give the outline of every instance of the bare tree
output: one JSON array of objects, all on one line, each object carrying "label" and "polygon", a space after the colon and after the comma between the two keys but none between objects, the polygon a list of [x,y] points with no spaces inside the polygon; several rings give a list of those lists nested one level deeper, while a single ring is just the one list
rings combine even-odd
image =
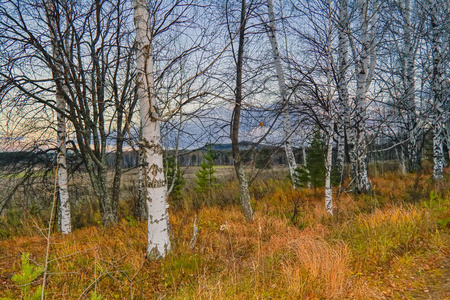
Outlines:
[{"label": "bare tree", "polygon": [[[130,15],[125,0],[114,3],[97,1],[88,6],[84,3],[66,2],[60,3],[58,12],[46,18],[45,2],[11,1],[6,2],[1,8],[0,34],[3,41],[2,49],[9,49],[10,57],[0,69],[0,76],[8,82],[11,92],[23,95],[24,101],[51,108],[69,121],[75,132],[74,140],[71,141],[73,148],[81,158],[99,202],[103,225],[108,226],[117,222],[122,168],[122,156],[126,133],[132,121],[136,103],[133,94],[133,74],[131,70],[132,57]],[[111,144],[115,145],[116,156],[112,183],[109,188],[108,171],[106,160]],[[62,96],[66,105],[64,110],[49,97],[55,90]],[[60,21],[61,26],[54,26],[47,21],[55,19]],[[53,56],[52,48],[57,52]],[[48,27],[53,29],[49,34]]]},{"label": "bare tree", "polygon": [[[357,5],[359,24],[359,35],[357,41],[352,37],[350,41],[355,62],[356,92],[354,103],[354,110],[353,123],[350,130],[349,144],[353,177],[355,181],[355,190],[358,192],[366,192],[371,189],[371,185],[369,181],[366,157],[367,151],[367,141],[366,128],[367,108],[368,104],[367,93],[372,81],[374,75],[376,63],[376,45],[377,27],[379,3],[375,0],[370,11],[369,6],[369,1],[363,0],[358,0]],[[361,45],[357,48],[356,41]]]},{"label": "bare tree", "polygon": [[403,20],[403,39],[404,43],[403,47],[402,72],[404,75],[404,95],[407,112],[407,132],[408,140],[407,145],[408,167],[410,172],[414,172],[420,170],[421,166],[421,159],[422,139],[423,132],[422,123],[417,115],[415,96],[415,68],[416,48],[418,43],[414,41],[413,30],[414,28],[411,19],[411,0],[405,0],[400,2],[400,7]]},{"label": "bare tree", "polygon": [[348,39],[349,33],[348,6],[348,0],[339,0],[339,7],[338,32],[338,74],[337,78],[338,102],[337,108],[338,108],[337,118],[338,130],[338,143],[337,166],[340,174],[343,173],[345,158],[345,142],[346,134],[350,128],[350,109],[349,105],[348,82],[349,80],[347,75],[348,71],[348,57],[349,43]]},{"label": "bare tree", "polygon": [[333,96],[334,92],[332,88],[332,80],[333,72],[332,67],[333,63],[332,48],[332,11],[331,0],[328,0],[327,6],[328,10],[328,24],[326,42],[326,60],[327,94],[327,101],[328,111],[327,111],[329,122],[327,149],[325,159],[325,207],[328,213],[333,214],[333,191],[331,185],[332,157],[333,142],[335,118],[333,108]]},{"label": "bare tree", "polygon": [[[57,113],[57,147],[58,155],[57,159],[58,163],[57,172],[57,182],[59,201],[59,222],[60,230],[63,234],[67,234],[71,232],[71,221],[70,206],[68,190],[68,180],[66,156],[66,133],[65,116],[60,112],[65,111],[65,101],[60,87],[65,87],[64,78],[61,63],[63,61],[64,57],[59,46],[60,44],[57,40],[58,32],[64,32],[59,26],[58,18],[60,10],[57,3],[53,3],[50,1],[46,1],[46,11],[52,47],[52,55],[54,56],[55,68],[52,70],[55,81],[62,81],[62,83],[56,85],[56,105],[59,111]],[[66,44],[69,40],[68,31],[65,31],[66,33],[63,37]]]},{"label": "bare tree", "polygon": [[384,104],[389,114],[385,124],[386,131],[382,130],[382,134],[400,146],[399,160],[403,173],[419,171],[424,138],[423,108],[417,100],[417,82],[421,78],[416,78],[417,68],[418,52],[421,46],[421,33],[423,26],[423,18],[417,10],[419,6],[418,1],[402,0],[400,1],[392,1],[381,14],[381,21],[384,27],[388,28],[383,49],[384,53],[380,54],[380,67],[377,75],[380,82],[382,82],[386,97]]},{"label": "bare tree", "polygon": [[162,258],[171,250],[170,239],[167,196],[171,189],[167,184],[164,174],[163,153],[163,148],[160,129],[164,126],[171,128],[175,116],[184,116],[187,110],[193,114],[210,101],[212,93],[208,84],[207,73],[225,50],[209,51],[209,45],[214,38],[213,28],[200,24],[202,20],[201,12],[204,7],[197,6],[193,1],[166,1],[162,0],[148,3],[144,0],[136,0],[133,7],[136,32],[136,65],[137,71],[136,88],[140,106],[141,126],[141,139],[139,143],[143,157],[143,178],[144,194],[147,200],[148,228],[148,243],[147,256],[153,258]]},{"label": "bare tree", "polygon": [[247,178],[242,163],[242,159],[239,150],[239,130],[242,105],[242,76],[244,53],[245,34],[248,11],[246,0],[242,0],[241,5],[240,17],[239,38],[236,65],[236,80],[235,101],[230,128],[230,135],[232,143],[232,151],[234,163],[234,167],[240,184],[240,201],[245,217],[249,220],[253,220],[253,212],[250,201],[250,195]]},{"label": "bare tree", "polygon": [[163,168],[163,149],[161,143],[159,117],[156,110],[156,101],[154,91],[153,66],[153,58],[151,46],[152,33],[149,29],[149,8],[146,0],[134,0],[134,17],[136,29],[136,36],[137,52],[136,57],[137,77],[136,82],[140,108],[142,132],[141,146],[143,153],[145,163],[144,172],[144,181],[147,201],[148,223],[148,241],[147,256],[154,258],[164,257],[171,249],[170,239],[168,207],[166,185]]},{"label": "bare tree", "polygon": [[284,136],[284,146],[289,170],[292,184],[294,188],[299,185],[298,178],[295,170],[297,166],[295,158],[290,141],[292,133],[290,116],[288,109],[288,103],[286,83],[282,66],[280,53],[276,36],[276,29],[274,12],[272,0],[267,1],[269,21],[267,25],[267,31],[271,45],[279,88],[280,100],[282,107],[282,112]]}]

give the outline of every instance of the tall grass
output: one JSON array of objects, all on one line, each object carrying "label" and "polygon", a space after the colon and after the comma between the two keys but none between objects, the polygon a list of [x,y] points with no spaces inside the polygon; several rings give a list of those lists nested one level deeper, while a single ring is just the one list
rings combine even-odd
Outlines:
[{"label": "tall grass", "polygon": [[[449,191],[444,184],[437,185],[421,177],[418,184],[427,191],[432,190],[434,194],[423,194],[419,200],[411,201],[408,197],[409,189],[417,184],[415,176],[395,176],[390,173],[372,180],[375,188],[373,195],[361,196],[345,193],[336,198],[336,215],[330,218],[324,209],[323,190],[292,190],[284,178],[257,181],[252,187],[255,221],[250,223],[245,220],[237,203],[238,187],[233,181],[225,181],[207,198],[187,190],[183,198],[172,203],[170,217],[174,249],[163,261],[149,261],[145,258],[146,242],[146,224],[127,217],[131,212],[132,201],[123,201],[120,224],[112,228],[104,229],[94,223],[76,230],[70,235],[53,234],[46,294],[49,299],[87,299],[93,293],[107,299],[356,299],[405,298],[412,297],[426,286],[431,275],[439,278],[440,265],[450,251],[447,227],[439,225],[438,221],[448,215],[450,210]],[[41,265],[45,258],[45,239],[32,230],[30,225],[24,221],[21,225],[25,231],[15,232],[0,242],[0,296],[20,297],[20,289],[10,278],[20,270],[21,253],[30,253],[31,262]],[[190,247],[194,215],[197,215],[198,235],[195,248]],[[85,209],[90,218],[96,215],[95,206]],[[131,188],[124,198],[133,196]],[[81,214],[80,222],[87,222]]]}]

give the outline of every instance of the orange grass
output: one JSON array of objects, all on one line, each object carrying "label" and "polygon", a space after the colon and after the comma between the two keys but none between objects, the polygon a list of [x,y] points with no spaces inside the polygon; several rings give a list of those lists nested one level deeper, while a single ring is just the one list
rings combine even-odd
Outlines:
[{"label": "orange grass", "polygon": [[[256,211],[254,223],[246,222],[238,206],[234,204],[217,206],[199,201],[197,210],[193,210],[187,202],[171,210],[172,238],[174,249],[163,261],[149,261],[145,259],[146,239],[146,223],[122,220],[116,227],[104,229],[94,226],[79,229],[67,236],[53,233],[51,241],[49,278],[46,295],[47,299],[87,299],[95,291],[106,299],[356,299],[407,298],[424,289],[431,274],[439,278],[439,266],[450,250],[446,238],[448,230],[437,226],[436,219],[449,211],[449,192],[445,185],[437,186],[421,177],[418,184],[428,190],[435,188],[441,198],[433,207],[421,204],[429,198],[423,198],[418,202],[408,203],[408,193],[417,183],[414,175],[398,176],[387,174],[373,180],[374,193],[365,197],[344,193],[335,199],[336,212],[333,217],[327,215],[323,201],[323,190],[291,190],[284,181],[269,180],[256,183],[253,188],[259,196],[253,203]],[[0,241],[0,296],[20,297],[20,290],[11,280],[11,276],[20,271],[20,254],[28,251],[34,263],[43,265],[46,240],[34,230],[27,234]],[[189,246],[195,213],[197,215],[199,231],[197,242],[193,250]],[[235,187],[231,182],[227,186],[234,194]],[[220,192],[225,193],[227,189],[221,188]],[[33,286],[40,284],[38,279]]]}]

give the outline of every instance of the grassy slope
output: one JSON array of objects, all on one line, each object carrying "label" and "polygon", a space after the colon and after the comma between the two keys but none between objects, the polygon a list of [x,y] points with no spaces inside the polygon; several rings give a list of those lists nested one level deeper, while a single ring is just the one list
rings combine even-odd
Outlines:
[{"label": "grassy slope", "polygon": [[[444,223],[450,216],[450,180],[437,184],[431,182],[424,176],[390,174],[373,180],[374,194],[362,197],[343,193],[337,201],[337,212],[333,218],[324,213],[322,190],[291,191],[284,181],[271,181],[256,184],[253,191],[257,198],[254,202],[256,222],[246,223],[237,205],[202,207],[195,210],[179,208],[171,212],[174,251],[164,260],[149,262],[144,257],[146,246],[146,224],[124,220],[114,228],[89,227],[77,230],[69,236],[54,234],[52,238],[50,272],[46,295],[48,299],[85,299],[95,290],[106,299],[281,299],[334,299],[427,298],[444,299],[450,296],[449,286],[441,284],[449,273],[449,225]],[[31,230],[29,234],[0,241],[0,296],[20,297],[20,289],[10,280],[13,274],[20,272],[20,253],[28,252],[39,265],[45,260],[45,239]],[[199,221],[199,236],[194,250],[189,247],[195,213]],[[219,192],[235,193],[237,186],[231,184]],[[39,284],[37,279],[32,289]],[[294,205],[298,208],[294,215]]]}]

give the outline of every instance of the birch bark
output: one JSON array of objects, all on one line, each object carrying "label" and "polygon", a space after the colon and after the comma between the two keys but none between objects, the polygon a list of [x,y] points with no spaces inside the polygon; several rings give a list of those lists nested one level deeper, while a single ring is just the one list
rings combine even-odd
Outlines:
[{"label": "birch bark", "polygon": [[[60,204],[60,229],[61,233],[66,234],[70,233],[72,231],[71,224],[71,215],[69,198],[68,187],[68,178],[66,158],[66,134],[65,117],[61,114],[57,112],[58,131],[57,136],[58,160],[58,188]],[[56,98],[58,110],[65,111],[65,104],[64,97],[57,92]]]},{"label": "birch bark", "polygon": [[431,39],[433,66],[433,70],[431,86],[432,90],[433,102],[433,158],[434,162],[433,173],[433,178],[439,180],[443,178],[444,155],[443,148],[443,119],[444,115],[443,100],[443,59],[442,53],[445,53],[448,42],[444,37],[443,26],[439,22],[439,8],[438,1],[435,0],[430,3],[431,31]]},{"label": "birch bark", "polygon": [[[305,142],[303,142],[302,147],[303,163],[303,167],[306,172],[307,172],[309,178],[309,176],[310,172],[309,172],[307,164],[307,158],[306,147]],[[308,181],[306,185],[308,189],[311,189],[311,183],[308,179]]]},{"label": "birch bark", "polygon": [[136,82],[136,86],[139,99],[140,110],[142,129],[142,138],[140,145],[144,153],[144,179],[147,201],[148,225],[148,238],[147,257],[156,259],[164,257],[171,249],[169,229],[169,221],[166,183],[164,179],[163,162],[163,149],[161,143],[160,126],[156,109],[156,101],[154,93],[153,64],[153,59],[151,49],[151,33],[149,29],[149,10],[147,0],[134,0],[134,21],[136,29],[136,65],[137,69]]},{"label": "birch bark", "polygon": [[57,158],[58,165],[57,172],[57,183],[59,202],[60,205],[59,210],[60,215],[59,220],[59,226],[61,233],[66,234],[71,233],[71,218],[69,198],[68,187],[68,181],[66,155],[66,129],[65,118],[62,112],[65,111],[64,89],[65,85],[62,66],[61,62],[63,58],[60,42],[61,42],[58,37],[60,31],[58,27],[59,25],[56,19],[57,13],[57,4],[52,1],[47,0],[45,4],[46,6],[46,12],[52,48],[52,54],[55,61],[55,68],[53,71],[56,87],[56,95],[55,93],[57,112],[57,149],[58,153]]},{"label": "birch bark", "polygon": [[333,214],[333,199],[331,183],[332,157],[333,138],[334,128],[334,118],[332,106],[332,57],[331,50],[332,28],[332,23],[331,18],[332,14],[331,7],[331,0],[328,0],[328,18],[329,22],[328,23],[327,46],[327,68],[326,72],[327,80],[327,97],[328,113],[328,117],[330,121],[328,133],[327,153],[325,159],[325,201],[325,207],[328,213]]},{"label": "birch bark", "polygon": [[347,0],[339,0],[339,21],[338,28],[339,32],[338,37],[338,94],[338,131],[339,136],[338,139],[338,153],[336,162],[339,174],[342,176],[345,159],[345,140],[346,132],[350,127],[350,112],[348,100],[348,80],[347,76],[348,62],[348,32],[349,28],[348,21],[348,4]]},{"label": "birch bark", "polygon": [[355,190],[360,193],[365,193],[371,189],[371,185],[368,176],[366,157],[367,148],[366,141],[366,123],[367,101],[366,96],[374,74],[376,62],[375,43],[375,38],[378,13],[378,1],[374,5],[372,17],[371,33],[369,33],[369,14],[368,2],[363,0],[358,0],[357,3],[361,25],[360,36],[361,49],[358,55],[354,49],[355,55],[356,87],[354,123],[351,133],[350,141],[352,170],[355,181]]},{"label": "birch bark", "polygon": [[[333,216],[333,193],[331,185],[331,181],[332,159],[332,153],[333,135],[333,131],[328,132],[328,138],[327,151],[325,159],[325,168],[326,172],[325,183],[325,207],[328,213],[332,214]],[[330,126],[334,126],[334,122],[331,122]]]},{"label": "birch bark", "polygon": [[[146,202],[147,200],[145,188],[144,169],[145,160],[144,159],[144,151],[141,150],[143,149],[139,149],[138,164],[139,164],[138,169],[138,198],[135,207],[135,217],[140,220],[144,220],[147,219],[147,213]],[[141,137],[140,140],[142,140]]]},{"label": "birch bark", "polygon": [[447,114],[446,128],[445,132],[446,142],[448,153],[449,161],[450,159],[450,114]]},{"label": "birch bark", "polygon": [[279,88],[280,98],[282,106],[282,112],[284,136],[284,144],[287,161],[293,187],[300,186],[300,182],[298,182],[298,177],[295,170],[297,166],[294,153],[292,149],[290,141],[291,131],[291,124],[288,109],[288,100],[286,96],[286,85],[277,41],[276,34],[276,29],[273,5],[273,0],[267,0],[269,21],[268,27],[268,34],[272,50]]},{"label": "birch bark", "polygon": [[422,132],[421,123],[417,122],[415,98],[415,69],[414,65],[415,57],[415,53],[414,44],[412,38],[411,11],[411,0],[404,0],[403,4],[401,8],[403,19],[403,33],[405,70],[404,69],[405,77],[404,87],[405,93],[405,100],[407,108],[407,133],[408,141],[406,147],[407,147],[408,161],[408,168],[409,172],[415,172],[420,170],[421,150],[421,142]]}]

